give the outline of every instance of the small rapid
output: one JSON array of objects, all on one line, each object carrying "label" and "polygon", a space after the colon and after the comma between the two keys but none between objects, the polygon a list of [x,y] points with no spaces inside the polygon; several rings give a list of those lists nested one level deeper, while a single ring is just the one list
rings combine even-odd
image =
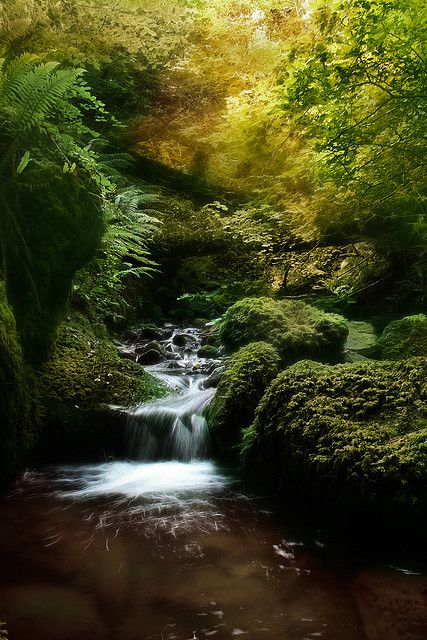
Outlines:
[{"label": "small rapid", "polygon": [[[127,436],[127,451],[130,458],[143,461],[162,460],[173,460],[186,461],[206,459],[209,453],[209,435],[207,423],[204,413],[214,396],[216,390],[212,384],[212,374],[220,368],[220,359],[202,357],[198,355],[202,346],[203,336],[202,330],[194,327],[183,329],[167,327],[166,336],[155,343],[147,341],[148,352],[141,351],[143,355],[154,351],[152,345],[156,345],[162,358],[161,362],[145,367],[146,371],[171,388],[173,392],[169,396],[142,405],[129,412],[129,422]],[[133,347],[136,351],[144,348],[144,343]],[[127,345],[128,353],[131,346]]]},{"label": "small rapid", "polygon": [[200,348],[213,337],[204,329],[167,326],[154,335],[135,336],[121,347],[126,355],[138,361],[171,389],[168,396],[128,410],[129,422],[126,435],[128,459],[44,469],[25,473],[9,494],[0,500],[0,621],[6,621],[9,636],[15,640],[187,640],[231,640],[239,636],[252,640],[374,640],[386,635],[388,640],[425,640],[427,613],[422,596],[427,592],[427,571],[416,559],[395,557],[381,566],[355,554],[355,548],[336,554],[317,528],[310,529],[277,519],[264,503],[250,497],[236,479],[210,459],[206,411],[214,396],[222,359],[202,357],[209,351]]}]

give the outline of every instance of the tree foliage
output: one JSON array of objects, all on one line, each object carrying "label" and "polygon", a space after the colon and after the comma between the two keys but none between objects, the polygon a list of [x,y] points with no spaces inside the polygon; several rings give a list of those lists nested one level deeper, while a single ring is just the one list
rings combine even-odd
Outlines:
[{"label": "tree foliage", "polygon": [[387,249],[418,251],[426,244],[426,147],[427,79],[426,66],[427,18],[424,3],[409,1],[349,0],[328,5],[322,3],[312,15],[310,26],[313,36],[308,47],[304,42],[290,54],[280,93],[283,97],[282,108],[303,128],[305,137],[313,141],[319,163],[318,174],[320,200],[325,189],[333,193],[327,183],[333,184],[342,200],[337,213],[327,221],[320,205],[319,222],[325,229],[338,225],[357,235],[366,234],[387,245]]}]

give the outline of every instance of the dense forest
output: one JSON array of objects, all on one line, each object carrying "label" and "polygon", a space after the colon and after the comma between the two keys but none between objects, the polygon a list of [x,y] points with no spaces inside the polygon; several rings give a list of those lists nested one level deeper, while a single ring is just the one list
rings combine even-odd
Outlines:
[{"label": "dense forest", "polygon": [[[256,492],[268,495],[280,517],[291,511],[297,519],[362,540],[387,536],[421,545],[427,532],[427,215],[427,10],[420,0],[2,0],[0,12],[0,490],[7,493],[25,470],[122,460],[217,460]],[[11,628],[9,638],[109,638],[86,627],[67,635],[64,628],[22,625],[0,581],[0,617]],[[172,427],[149,420],[171,412],[182,388],[170,380],[179,370],[201,394],[195,411],[181,408]],[[411,622],[412,634],[391,622],[388,639],[422,640],[427,632],[427,610],[420,605],[416,612],[401,614]],[[122,630],[116,638],[205,638],[195,625],[168,636],[159,623],[138,635]],[[366,631],[325,636],[331,640],[376,640],[386,627],[370,632]],[[252,629],[246,637],[299,640],[305,636],[278,626],[270,637]],[[131,415],[139,417],[137,450],[126,448]],[[202,450],[198,437],[205,426],[211,443]],[[7,533],[0,514],[0,558]]]}]

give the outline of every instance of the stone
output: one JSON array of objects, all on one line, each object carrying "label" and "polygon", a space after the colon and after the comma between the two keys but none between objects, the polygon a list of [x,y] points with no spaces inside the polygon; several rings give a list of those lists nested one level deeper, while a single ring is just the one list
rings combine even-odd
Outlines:
[{"label": "stone", "polygon": [[151,349],[140,354],[137,359],[138,364],[145,365],[151,365],[158,364],[167,360],[161,353],[160,354],[157,350]]},{"label": "stone", "polygon": [[347,340],[344,347],[345,351],[357,352],[358,354],[367,356],[372,353],[372,351],[376,344],[377,340],[374,328],[372,325],[366,322],[358,321],[349,321],[348,324],[349,332]]}]

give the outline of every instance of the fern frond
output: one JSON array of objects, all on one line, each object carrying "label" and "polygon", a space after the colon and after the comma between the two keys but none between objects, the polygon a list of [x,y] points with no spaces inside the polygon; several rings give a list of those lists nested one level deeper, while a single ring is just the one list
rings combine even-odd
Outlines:
[{"label": "fern frond", "polygon": [[35,66],[19,65],[13,69],[7,68],[6,73],[6,80],[3,84],[3,91],[2,102],[21,129],[25,129],[40,126],[54,114],[58,112],[60,104],[63,108],[64,101],[78,82],[83,73],[82,69],[58,69],[58,62],[49,62]]}]

